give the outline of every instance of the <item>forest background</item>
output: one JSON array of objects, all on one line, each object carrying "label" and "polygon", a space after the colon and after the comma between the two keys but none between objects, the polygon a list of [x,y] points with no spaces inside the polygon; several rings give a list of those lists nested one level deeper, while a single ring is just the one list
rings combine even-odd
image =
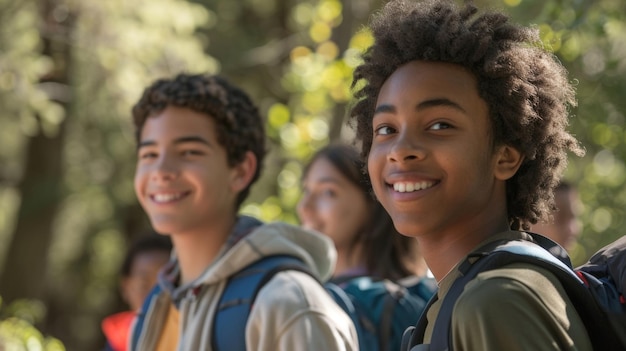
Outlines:
[{"label": "forest background", "polygon": [[[242,211],[267,221],[282,220],[297,224],[293,209],[298,199],[302,164],[315,150],[331,141],[350,140],[353,131],[344,123],[351,96],[350,87],[352,70],[359,63],[359,55],[371,42],[371,36],[362,27],[383,2],[378,0],[130,0],[0,0],[0,243],[0,275],[1,317],[17,316],[19,324],[0,323],[0,337],[16,337],[26,346],[48,341],[46,349],[63,349],[58,340],[69,350],[99,350],[103,344],[99,323],[104,316],[123,308],[117,289],[118,270],[127,244],[149,225],[136,200],[132,184],[136,154],[129,110],[145,86],[157,78],[183,71],[221,73],[249,92],[261,108],[270,141],[270,154],[263,174]],[[575,263],[581,263],[595,250],[623,234],[626,204],[626,127],[626,3],[621,0],[475,0],[479,6],[492,6],[510,13],[515,21],[538,26],[544,44],[563,61],[577,87],[579,105],[573,112],[571,129],[588,149],[583,159],[572,156],[565,177],[577,185],[585,206],[582,216],[584,234],[572,254]],[[52,339],[37,333],[32,324]]]}]

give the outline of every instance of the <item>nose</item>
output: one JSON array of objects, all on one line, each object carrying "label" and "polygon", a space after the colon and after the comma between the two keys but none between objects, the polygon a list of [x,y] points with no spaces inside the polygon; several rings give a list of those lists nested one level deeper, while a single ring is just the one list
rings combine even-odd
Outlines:
[{"label": "nose", "polygon": [[164,153],[159,156],[158,161],[154,163],[154,167],[152,172],[151,177],[153,181],[170,181],[176,178],[179,173],[179,169],[177,160],[173,157],[166,153]]},{"label": "nose", "polygon": [[422,160],[426,158],[427,152],[425,147],[425,143],[420,140],[419,136],[411,131],[404,130],[395,138],[388,154],[388,160],[398,162],[405,162],[415,160]]}]

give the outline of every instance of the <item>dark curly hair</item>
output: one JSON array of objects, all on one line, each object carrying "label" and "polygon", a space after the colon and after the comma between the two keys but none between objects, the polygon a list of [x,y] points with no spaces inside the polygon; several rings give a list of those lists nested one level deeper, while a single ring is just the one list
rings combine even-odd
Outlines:
[{"label": "dark curly hair", "polygon": [[206,115],[214,120],[217,130],[218,141],[226,150],[228,162],[231,167],[236,165],[243,160],[247,151],[251,151],[257,158],[257,169],[249,185],[238,194],[236,206],[240,206],[249,194],[250,188],[259,177],[266,152],[265,145],[265,133],[264,124],[257,108],[246,93],[228,82],[225,78],[213,75],[192,74],[180,74],[172,79],[162,79],[155,81],[152,85],[145,89],[142,96],[132,109],[133,120],[136,128],[136,140],[139,142],[142,129],[147,119],[159,113],[169,106],[184,107]]},{"label": "dark curly hair", "polygon": [[391,218],[382,205],[373,196],[369,179],[364,172],[365,166],[357,150],[352,146],[341,144],[330,144],[318,150],[308,162],[303,171],[303,178],[306,177],[315,161],[321,159],[326,159],[344,176],[366,194],[370,211],[367,222],[363,224],[363,231],[354,238],[353,246],[360,242],[362,244],[365,267],[370,274],[379,278],[397,280],[415,274],[416,269],[415,264],[419,257],[417,242],[414,238],[401,235],[395,228]]},{"label": "dark curly hair", "polygon": [[476,76],[479,95],[488,103],[493,146],[508,145],[520,151],[525,158],[516,175],[507,181],[507,208],[511,229],[529,229],[530,225],[547,216],[554,205],[553,191],[566,167],[568,149],[581,157],[585,153],[576,138],[567,132],[569,110],[576,105],[574,88],[568,81],[566,71],[554,55],[543,49],[537,30],[512,24],[505,14],[494,12],[480,14],[473,4],[467,3],[461,7],[449,0],[432,0],[413,2],[400,0],[389,2],[372,20],[370,26],[375,42],[363,55],[364,62],[355,69],[352,86],[356,100],[350,112],[350,124],[355,126],[357,137],[362,143],[362,157],[367,158],[372,142],[372,119],[378,94],[385,80],[403,64],[416,60],[446,62],[463,66]]},{"label": "dark curly hair", "polygon": [[132,243],[128,249],[125,256],[120,269],[120,273],[122,277],[130,277],[133,263],[140,254],[152,252],[162,252],[168,254],[171,252],[173,247],[171,239],[169,236],[160,234],[153,230],[151,230],[142,234],[136,239]]}]

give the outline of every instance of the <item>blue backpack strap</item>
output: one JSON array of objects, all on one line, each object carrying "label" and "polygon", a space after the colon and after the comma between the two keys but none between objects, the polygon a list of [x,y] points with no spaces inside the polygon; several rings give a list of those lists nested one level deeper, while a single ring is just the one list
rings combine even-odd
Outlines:
[{"label": "blue backpack strap", "polygon": [[350,297],[343,288],[336,284],[328,281],[324,286],[326,290],[333,299],[350,318],[353,323],[358,339],[359,346],[361,351],[378,350],[375,336],[376,332],[376,326],[359,311]]},{"label": "blue backpack strap", "polygon": [[595,350],[623,350],[617,335],[611,329],[606,327],[606,316],[597,302],[595,298],[568,264],[569,260],[562,261],[537,244],[527,241],[517,240],[511,241],[494,243],[471,255],[459,267],[462,276],[456,280],[444,298],[441,308],[435,322],[429,350],[452,350],[451,329],[450,331],[453,308],[456,301],[463,291],[466,284],[473,279],[481,272],[499,268],[512,263],[530,263],[548,270],[555,275],[563,286],[585,325]]},{"label": "blue backpack strap", "polygon": [[214,351],[246,351],[245,336],[245,330],[247,321],[254,302],[259,291],[274,275],[282,271],[293,270],[304,272],[310,275],[317,280],[315,276],[301,260],[292,256],[284,255],[266,256],[245,267],[229,279],[218,303],[217,311],[214,316],[212,344]]},{"label": "blue backpack strap", "polygon": [[145,318],[149,310],[153,300],[160,294],[162,290],[158,284],[156,284],[149,293],[145,299],[140,310],[136,317],[130,338],[130,350],[136,350],[137,348],[139,339],[143,333]]}]

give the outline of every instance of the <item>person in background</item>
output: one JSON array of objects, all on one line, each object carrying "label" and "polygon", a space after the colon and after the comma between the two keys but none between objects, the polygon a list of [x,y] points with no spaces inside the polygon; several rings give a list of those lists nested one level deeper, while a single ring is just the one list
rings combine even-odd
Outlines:
[{"label": "person in background", "polygon": [[555,207],[552,217],[546,222],[539,222],[532,226],[532,231],[545,236],[551,239],[563,247],[566,251],[571,251],[575,245],[582,231],[582,224],[579,218],[583,210],[583,204],[576,188],[570,183],[566,181],[561,181],[555,189],[554,195]]},{"label": "person in background", "polygon": [[[159,274],[158,283],[149,296],[133,327],[131,338],[131,351],[220,350],[225,351],[358,350],[358,340],[353,324],[348,316],[327,293],[320,283],[330,277],[336,254],[331,240],[317,233],[284,223],[265,223],[237,212],[260,175],[266,151],[264,122],[256,106],[244,91],[219,75],[181,73],[171,78],[158,79],[145,89],[143,94],[132,110],[137,142],[137,166],[135,174],[135,192],[153,227],[159,232],[168,233],[172,239],[175,256]],[[280,267],[279,271],[269,271],[257,285],[240,283],[251,274],[238,275],[247,268],[286,255],[301,261],[308,271]],[[234,297],[221,303],[221,297]]]},{"label": "person in background", "polygon": [[123,300],[127,303],[129,310],[113,314],[103,319],[101,326],[107,342],[105,351],[126,351],[132,322],[147,295],[156,283],[159,270],[168,262],[172,249],[171,239],[167,236],[151,231],[137,238],[127,250],[120,271],[120,290]]},{"label": "person in background", "polygon": [[340,144],[331,144],[317,151],[308,162],[303,171],[302,184],[303,195],[297,205],[297,213],[303,228],[316,230],[330,237],[334,242],[337,252],[337,260],[332,281],[337,282],[360,276],[370,276],[395,281],[409,276],[426,274],[427,269],[421,258],[416,239],[400,235],[395,229],[391,219],[385,210],[372,195],[367,177],[363,171],[363,164],[356,149],[348,145]]},{"label": "person in background", "polygon": [[[377,200],[373,197],[364,166],[356,149],[346,144],[331,144],[317,151],[304,168],[302,183],[303,194],[296,208],[303,227],[318,231],[331,238],[337,250],[337,263],[329,289],[334,297],[342,294],[336,292],[335,287],[342,289],[354,305],[357,316],[353,324],[361,326],[358,331],[363,350],[391,351],[399,349],[405,330],[416,323],[426,304],[436,290],[434,279],[426,276],[427,270],[414,238],[403,236],[396,231],[389,215]],[[376,329],[368,329],[368,325],[375,325]],[[342,298],[337,296],[337,301],[341,304]],[[376,339],[370,339],[373,333]]]}]

